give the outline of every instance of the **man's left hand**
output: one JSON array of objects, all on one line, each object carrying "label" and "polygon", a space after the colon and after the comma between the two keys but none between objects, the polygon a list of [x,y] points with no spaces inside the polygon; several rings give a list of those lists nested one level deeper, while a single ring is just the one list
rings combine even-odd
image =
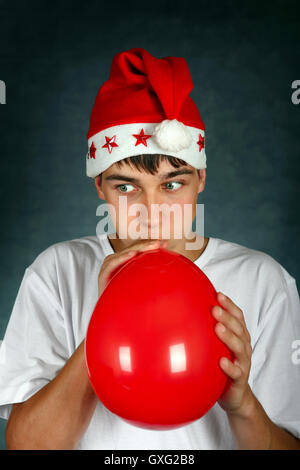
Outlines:
[{"label": "man's left hand", "polygon": [[246,415],[249,409],[253,404],[255,398],[248,383],[248,379],[250,371],[252,351],[250,334],[247,329],[242,311],[231,299],[221,292],[218,292],[218,301],[222,308],[218,306],[214,306],[211,313],[218,322],[215,327],[215,331],[220,340],[224,342],[234,355],[235,359],[231,362],[228,358],[222,357],[220,361],[220,366],[224,373],[232,379],[230,386],[226,388],[218,401],[219,405],[228,413]]}]

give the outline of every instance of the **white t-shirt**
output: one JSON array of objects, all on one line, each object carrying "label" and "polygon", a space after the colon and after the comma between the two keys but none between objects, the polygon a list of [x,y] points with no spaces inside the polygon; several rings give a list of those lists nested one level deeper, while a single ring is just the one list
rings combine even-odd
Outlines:
[{"label": "white t-shirt", "polygon": [[[54,378],[85,337],[88,324],[98,298],[98,276],[103,259],[114,252],[106,234],[99,236],[89,236],[57,243],[44,250],[25,271],[16,299],[0,351],[0,416],[7,419],[13,403],[25,401]],[[274,258],[265,253],[211,236],[205,250],[195,263],[206,274],[217,290],[225,293],[242,309],[248,330],[251,336],[253,352],[249,383],[254,393],[272,421],[300,438],[300,361],[295,360],[295,346],[300,339],[300,302],[295,280]],[[77,449],[164,449],[169,450],[234,449],[234,442],[225,411],[216,403],[203,418],[177,429],[160,431],[143,429],[127,423],[111,412],[99,401],[93,417]]]}]

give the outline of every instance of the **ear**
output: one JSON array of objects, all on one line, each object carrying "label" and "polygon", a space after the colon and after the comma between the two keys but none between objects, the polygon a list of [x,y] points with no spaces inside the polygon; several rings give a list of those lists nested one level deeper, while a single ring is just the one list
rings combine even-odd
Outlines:
[{"label": "ear", "polygon": [[95,184],[98,196],[100,199],[105,200],[105,196],[102,190],[100,182],[100,175],[98,175],[93,179],[95,180]]},{"label": "ear", "polygon": [[206,170],[205,168],[200,170],[199,184],[198,187],[198,193],[202,192],[204,190],[206,181]]}]

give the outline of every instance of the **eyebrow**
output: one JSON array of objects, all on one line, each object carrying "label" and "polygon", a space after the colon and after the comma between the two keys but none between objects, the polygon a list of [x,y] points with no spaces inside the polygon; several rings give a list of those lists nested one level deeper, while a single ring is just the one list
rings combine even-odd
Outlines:
[{"label": "eyebrow", "polygon": [[[131,177],[120,174],[113,174],[104,178],[106,181],[119,180],[130,182],[135,184],[139,184],[140,180],[136,178]],[[166,173],[159,176],[159,180],[163,180],[177,176],[187,174],[192,174],[195,172],[189,169],[180,169],[182,170],[177,170]]]}]

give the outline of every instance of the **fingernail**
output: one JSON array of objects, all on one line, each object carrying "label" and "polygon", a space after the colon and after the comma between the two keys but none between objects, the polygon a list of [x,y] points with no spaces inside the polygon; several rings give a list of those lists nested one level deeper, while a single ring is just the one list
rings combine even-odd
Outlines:
[{"label": "fingernail", "polygon": [[221,308],[222,307],[219,307],[214,310],[217,316],[220,316],[218,317],[222,316],[223,312]]},{"label": "fingernail", "polygon": [[218,293],[219,297],[221,301],[224,301],[226,297],[225,296],[223,293],[219,292]]}]

